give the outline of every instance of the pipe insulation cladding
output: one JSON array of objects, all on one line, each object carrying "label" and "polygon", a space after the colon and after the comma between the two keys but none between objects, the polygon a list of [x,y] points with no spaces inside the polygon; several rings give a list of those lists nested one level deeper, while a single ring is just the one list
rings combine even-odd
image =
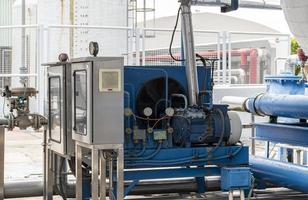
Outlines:
[{"label": "pipe insulation cladding", "polygon": [[279,186],[296,190],[307,193],[308,191],[308,167],[301,166],[290,163],[283,162],[271,160],[263,158],[251,156],[249,158],[252,171],[255,177],[260,180],[274,184],[277,186]]}]

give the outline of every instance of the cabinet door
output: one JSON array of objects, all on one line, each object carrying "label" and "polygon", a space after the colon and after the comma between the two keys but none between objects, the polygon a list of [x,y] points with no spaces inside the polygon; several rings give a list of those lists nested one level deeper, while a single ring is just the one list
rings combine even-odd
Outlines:
[{"label": "cabinet door", "polygon": [[77,70],[73,72],[74,86],[73,98],[74,100],[74,129],[75,133],[82,135],[87,135],[87,84],[87,71],[85,70]]}]

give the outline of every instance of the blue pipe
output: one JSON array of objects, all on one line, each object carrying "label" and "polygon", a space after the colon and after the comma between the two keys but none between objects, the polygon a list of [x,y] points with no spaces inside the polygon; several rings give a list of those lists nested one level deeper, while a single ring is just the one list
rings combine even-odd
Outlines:
[{"label": "blue pipe", "polygon": [[308,96],[302,95],[272,94],[261,94],[256,97],[250,98],[246,100],[245,105],[246,110],[254,114],[261,115],[273,116],[282,117],[302,119],[308,119]]},{"label": "blue pipe", "polygon": [[308,167],[301,166],[290,163],[283,162],[271,160],[263,158],[258,157],[250,156],[250,163],[252,171],[254,175],[257,180],[261,180],[265,182],[274,184],[277,186],[288,188],[299,191],[307,193],[308,191]]}]

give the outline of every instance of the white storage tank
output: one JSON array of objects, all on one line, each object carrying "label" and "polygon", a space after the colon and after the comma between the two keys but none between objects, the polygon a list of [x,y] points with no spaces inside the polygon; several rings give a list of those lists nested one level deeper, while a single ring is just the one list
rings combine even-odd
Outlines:
[{"label": "white storage tank", "polygon": [[[0,22],[0,26],[8,26],[12,24],[12,17],[11,19],[12,13],[12,8],[13,0],[1,0],[0,3],[0,11],[1,15]],[[9,30],[5,30],[4,29],[0,30],[0,47],[6,46],[5,47],[11,46],[11,42],[10,44],[11,38],[11,33]]]},{"label": "white storage tank", "polygon": [[[26,24],[58,25],[105,26],[127,26],[127,0],[117,0],[113,1],[107,0],[32,0],[26,0]],[[90,41],[95,41],[99,43],[101,48],[101,55],[108,56],[121,56],[126,53],[127,47],[127,31],[121,30],[108,30],[85,28],[71,29],[73,28],[52,28],[45,36],[49,35],[49,40],[44,53],[47,57],[43,58],[43,62],[55,61],[60,53],[66,52],[72,57],[88,56],[88,45]],[[21,4],[22,0],[16,0],[13,6],[13,23],[16,25],[21,23]],[[20,43],[20,34],[13,35],[17,38],[15,43]],[[36,42],[31,41],[29,45],[34,47],[36,46]],[[36,33],[32,33],[35,34],[28,37],[36,38]]]},{"label": "white storage tank", "polygon": [[[118,0],[114,1],[106,0],[38,0],[38,23],[42,24],[57,25],[62,24],[60,25],[99,26],[127,26],[127,0]],[[48,61],[53,61],[57,58],[58,54],[63,52],[68,53],[72,57],[88,56],[88,45],[90,41],[95,41],[99,43],[101,48],[101,54],[111,56],[120,56],[126,53],[127,43],[127,31],[119,30],[107,30],[86,28],[71,29],[73,28],[54,28],[50,30],[50,39],[49,46]]]},{"label": "white storage tank", "polygon": [[291,31],[296,39],[297,39],[299,43],[304,50],[307,55],[308,53],[308,1],[306,0],[281,0],[281,5],[283,9],[285,16]]}]

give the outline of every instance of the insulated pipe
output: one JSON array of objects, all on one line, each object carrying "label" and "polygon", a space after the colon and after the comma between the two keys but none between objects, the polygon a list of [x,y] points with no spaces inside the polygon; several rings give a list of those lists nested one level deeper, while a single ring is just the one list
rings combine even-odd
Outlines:
[{"label": "insulated pipe", "polygon": [[189,100],[189,105],[197,105],[197,103],[199,92],[198,79],[196,61],[194,41],[193,30],[192,20],[191,7],[191,0],[181,0],[182,22],[182,27],[181,25],[182,32],[184,51],[185,58],[186,64],[186,74],[188,86]]},{"label": "insulated pipe", "polygon": [[245,111],[244,106],[244,104],[247,99],[247,97],[228,96],[224,96],[221,101],[222,104],[228,104],[229,106],[228,108],[231,110],[241,111]]},{"label": "insulated pipe", "polygon": [[247,99],[244,105],[245,109],[250,112],[254,114],[261,115],[284,117],[302,119],[308,119],[308,96],[302,95],[293,95],[265,94],[261,94],[256,97]]},{"label": "insulated pipe", "polygon": [[[133,195],[156,194],[173,193],[183,193],[198,192],[198,187],[196,181],[192,179],[184,179],[186,180],[166,181],[154,181],[142,182],[135,187],[130,194]],[[10,182],[6,183],[4,188],[5,192],[5,198],[19,198],[28,197],[43,196],[43,182],[40,180],[33,180],[31,181],[18,181]],[[205,186],[205,191],[216,191],[220,190],[220,177],[206,177]],[[71,182],[68,187],[69,194],[67,194],[67,198],[75,198],[75,190],[74,186]],[[108,193],[108,187],[107,190]]]},{"label": "insulated pipe", "polygon": [[307,193],[308,191],[308,167],[301,166],[290,163],[283,162],[271,160],[263,158],[258,157],[250,156],[250,163],[252,171],[256,179],[259,179],[269,183],[275,184],[277,186],[288,188]]}]

